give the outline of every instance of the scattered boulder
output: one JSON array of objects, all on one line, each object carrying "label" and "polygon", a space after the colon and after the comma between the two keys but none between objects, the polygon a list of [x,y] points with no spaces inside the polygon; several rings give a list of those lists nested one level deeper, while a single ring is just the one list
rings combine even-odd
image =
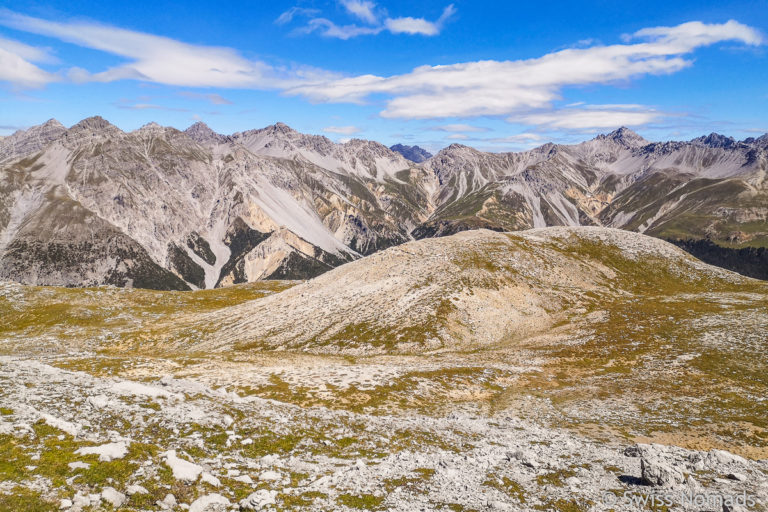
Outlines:
[{"label": "scattered boulder", "polygon": [[177,500],[173,494],[168,494],[157,504],[163,509],[174,509],[177,504]]},{"label": "scattered boulder", "polygon": [[199,498],[192,503],[189,508],[189,512],[222,512],[228,509],[230,505],[230,501],[225,497],[219,494],[214,493]]},{"label": "scattered boulder", "polygon": [[175,450],[171,450],[164,453],[166,465],[171,469],[175,479],[190,482],[195,482],[203,471],[203,467],[197,464],[185,460],[178,457]]},{"label": "scattered boulder", "polygon": [[208,472],[203,472],[200,478],[202,483],[206,483],[214,487],[220,487],[221,483],[219,479]]},{"label": "scattered boulder", "polygon": [[118,491],[112,487],[107,487],[102,490],[101,499],[111,504],[113,507],[118,508],[122,506],[126,501],[126,496]]},{"label": "scattered boulder", "polygon": [[253,485],[254,483],[253,479],[248,475],[239,475],[241,476],[234,477],[233,480],[249,485]]},{"label": "scattered boulder", "polygon": [[506,457],[508,461],[519,461],[523,465],[535,469],[540,465],[534,454],[530,452],[521,450],[518,450],[513,452],[508,453]]},{"label": "scattered boulder", "polygon": [[129,496],[137,495],[148,494],[148,490],[142,486],[140,485],[129,485],[126,490],[126,494]]},{"label": "scattered boulder", "polygon": [[121,442],[109,443],[98,446],[84,447],[75,451],[75,454],[80,455],[99,455],[99,462],[107,462],[125,457],[128,452],[128,444],[122,440]]},{"label": "scattered boulder", "polygon": [[748,461],[742,457],[723,450],[715,450],[710,451],[707,455],[710,463],[714,464],[733,465],[733,464],[740,465],[747,465]]},{"label": "scattered boulder", "polygon": [[241,511],[259,511],[271,505],[275,505],[276,501],[277,491],[273,490],[266,490],[262,489],[253,493],[246,498],[240,501],[239,505]]},{"label": "scattered boulder", "polygon": [[266,472],[261,473],[259,477],[260,482],[261,481],[276,481],[281,479],[281,476],[278,472],[274,471],[264,471]]}]

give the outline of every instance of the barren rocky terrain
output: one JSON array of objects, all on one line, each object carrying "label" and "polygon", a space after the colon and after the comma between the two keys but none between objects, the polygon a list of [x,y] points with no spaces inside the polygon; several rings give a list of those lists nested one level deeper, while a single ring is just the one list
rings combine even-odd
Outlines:
[{"label": "barren rocky terrain", "polygon": [[164,292],[106,287],[74,289],[0,285],[0,510],[445,510],[578,510],[765,510],[768,503],[768,362],[765,357],[768,322],[768,285],[701,263],[668,243],[636,233],[603,228],[558,228],[502,233],[481,230],[407,243],[343,265],[309,281],[265,281],[214,290]]}]

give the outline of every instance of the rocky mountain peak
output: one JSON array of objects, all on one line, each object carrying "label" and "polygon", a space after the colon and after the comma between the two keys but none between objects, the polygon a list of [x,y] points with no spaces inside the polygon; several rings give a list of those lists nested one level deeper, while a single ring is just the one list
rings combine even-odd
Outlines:
[{"label": "rocky mountain peak", "polygon": [[595,139],[600,140],[610,140],[629,148],[637,148],[648,144],[648,141],[632,130],[623,126],[607,134],[600,135]]},{"label": "rocky mountain peak", "polygon": [[100,116],[93,116],[82,120],[73,126],[70,130],[77,132],[78,131],[91,131],[95,132],[113,129],[117,129],[114,125]]},{"label": "rocky mountain peak", "polygon": [[50,129],[65,129],[64,125],[54,118],[52,118],[47,121],[41,125],[41,128]]},{"label": "rocky mountain peak", "polygon": [[6,137],[0,141],[0,161],[35,152],[47,146],[52,142],[60,137],[66,132],[66,128],[58,121],[54,119],[50,119],[43,124],[31,127],[26,130],[19,130],[10,136]]},{"label": "rocky mountain peak", "polygon": [[737,141],[732,137],[730,137],[713,132],[709,135],[696,138],[691,141],[692,143],[713,148],[732,148],[737,145]]},{"label": "rocky mountain peak", "polygon": [[198,121],[184,131],[185,134],[198,143],[205,143],[221,141],[223,136],[214,131],[206,124],[204,122]]},{"label": "rocky mountain peak", "polygon": [[142,134],[149,134],[154,135],[161,134],[167,129],[156,122],[149,122],[138,129],[135,133]]},{"label": "rocky mountain peak", "polygon": [[416,163],[420,163],[432,157],[433,155],[417,145],[411,146],[400,144],[395,144],[389,148],[389,149],[398,153],[409,160]]},{"label": "rocky mountain peak", "polygon": [[758,147],[760,148],[764,148],[768,149],[768,133],[767,133],[763,135],[754,140],[753,144]]},{"label": "rocky mountain peak", "polygon": [[278,122],[266,128],[266,130],[276,134],[289,135],[299,133],[293,129],[288,125],[281,122]]}]

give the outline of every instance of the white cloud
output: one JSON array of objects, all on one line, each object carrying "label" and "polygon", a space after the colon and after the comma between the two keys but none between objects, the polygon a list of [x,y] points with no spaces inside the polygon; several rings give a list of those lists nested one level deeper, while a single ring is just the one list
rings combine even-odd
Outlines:
[{"label": "white cloud", "polygon": [[563,87],[613,83],[649,75],[672,74],[693,64],[685,57],[699,47],[727,40],[737,41],[750,45],[761,44],[762,38],[754,28],[732,21],[722,24],[687,23],[676,27],[659,27],[637,31],[632,37],[643,41],[633,43],[562,50],[533,59],[512,61],[481,61],[439,66],[422,66],[406,74],[387,77],[367,75],[304,84],[288,90],[288,94],[304,96],[314,102],[339,102],[364,103],[370,95],[379,94],[390,96],[382,116],[389,118],[440,118],[530,114],[536,110],[551,109],[554,101],[559,99]]},{"label": "white cloud", "polygon": [[424,18],[404,17],[391,18],[385,16],[386,11],[378,8],[376,3],[370,0],[338,0],[350,15],[366,24],[362,26],[354,24],[341,25],[325,17],[314,17],[319,11],[295,7],[284,12],[275,22],[281,25],[286,24],[299,16],[310,18],[305,26],[297,28],[294,33],[301,34],[318,33],[323,36],[345,40],[364,35],[376,35],[384,31],[394,34],[402,34],[432,36],[439,34],[448,20],[457,12],[453,4],[447,6],[440,17],[435,21],[429,21]]},{"label": "white cloud", "polygon": [[323,128],[323,132],[329,133],[347,135],[352,135],[361,132],[361,129],[355,126],[330,126]]},{"label": "white cloud", "polygon": [[489,131],[487,128],[474,126],[466,124],[447,124],[446,125],[434,126],[429,129],[435,131],[454,132],[485,132]]},{"label": "white cloud", "polygon": [[764,39],[760,32],[750,27],[741,24],[734,20],[730,20],[723,24],[706,24],[698,21],[685,23],[674,27],[657,27],[641,29],[630,36],[623,36],[627,39],[648,38],[662,44],[677,45],[680,53],[688,52],[692,48],[709,45],[722,41],[736,39],[750,45],[760,45],[764,43]]},{"label": "white cloud", "polygon": [[354,16],[371,25],[375,25],[379,23],[378,18],[374,11],[376,7],[375,3],[367,0],[341,0],[342,5]]},{"label": "white cloud", "polygon": [[385,26],[392,34],[401,34],[403,33],[412,35],[419,34],[419,35],[432,36],[439,34],[448,19],[456,13],[456,9],[452,3],[446,7],[438,20],[433,23],[423,18],[404,17],[398,18],[389,18],[385,20]]},{"label": "white cloud", "polygon": [[57,60],[51,56],[46,49],[37,48],[12,40],[0,37],[0,82],[8,82],[14,86],[25,88],[40,88],[51,82],[60,80],[59,76],[42,69],[33,63],[53,63]]},{"label": "white cloud", "polygon": [[466,135],[464,134],[452,134],[448,136],[447,135],[446,139],[451,140],[466,140],[470,138]]},{"label": "white cloud", "polygon": [[125,79],[132,79],[171,85],[198,87],[282,88],[297,84],[302,80],[321,74],[317,70],[303,69],[286,71],[278,70],[263,62],[246,59],[230,48],[204,46],[188,44],[164,37],[91,23],[63,23],[49,21],[17,14],[0,8],[0,24],[16,29],[51,37],[77,45],[102,51],[129,59],[128,63],[95,73],[78,68],[71,69],[69,75],[73,81],[95,81],[108,82]]}]

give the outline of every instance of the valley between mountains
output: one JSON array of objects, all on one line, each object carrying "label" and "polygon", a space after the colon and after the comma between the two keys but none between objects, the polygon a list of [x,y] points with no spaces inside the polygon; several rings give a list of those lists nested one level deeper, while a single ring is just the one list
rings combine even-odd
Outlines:
[{"label": "valley between mountains", "polygon": [[[649,496],[671,496],[667,510],[765,510],[768,499],[768,453],[766,332],[768,328],[768,284],[701,262],[670,243],[639,233],[612,228],[561,226],[506,232],[481,229],[403,243],[348,262],[307,281],[267,280],[191,292],[105,287],[78,288],[44,287],[3,282],[0,289],[0,510],[188,510],[195,512],[234,510],[551,511],[663,510],[649,504]],[[685,496],[706,498],[706,508],[688,503]],[[734,501],[739,495],[755,506]]]},{"label": "valley between mountains", "polygon": [[477,228],[512,231],[551,226],[599,226],[620,228],[670,240],[706,261],[758,278],[768,278],[768,197],[765,178],[768,165],[768,135],[739,141],[715,134],[685,142],[649,142],[625,127],[577,145],[548,144],[521,153],[486,153],[455,143],[432,156],[415,147],[393,146],[420,164],[378,143],[356,139],[337,145],[325,137],[302,134],[282,124],[222,136],[200,122],[183,131],[151,123],[128,134],[98,116],[67,128],[53,120],[0,139],[0,279],[33,285],[86,286],[108,285],[167,290],[209,289],[265,279],[290,280],[311,278],[343,264],[414,239],[442,236]]}]

